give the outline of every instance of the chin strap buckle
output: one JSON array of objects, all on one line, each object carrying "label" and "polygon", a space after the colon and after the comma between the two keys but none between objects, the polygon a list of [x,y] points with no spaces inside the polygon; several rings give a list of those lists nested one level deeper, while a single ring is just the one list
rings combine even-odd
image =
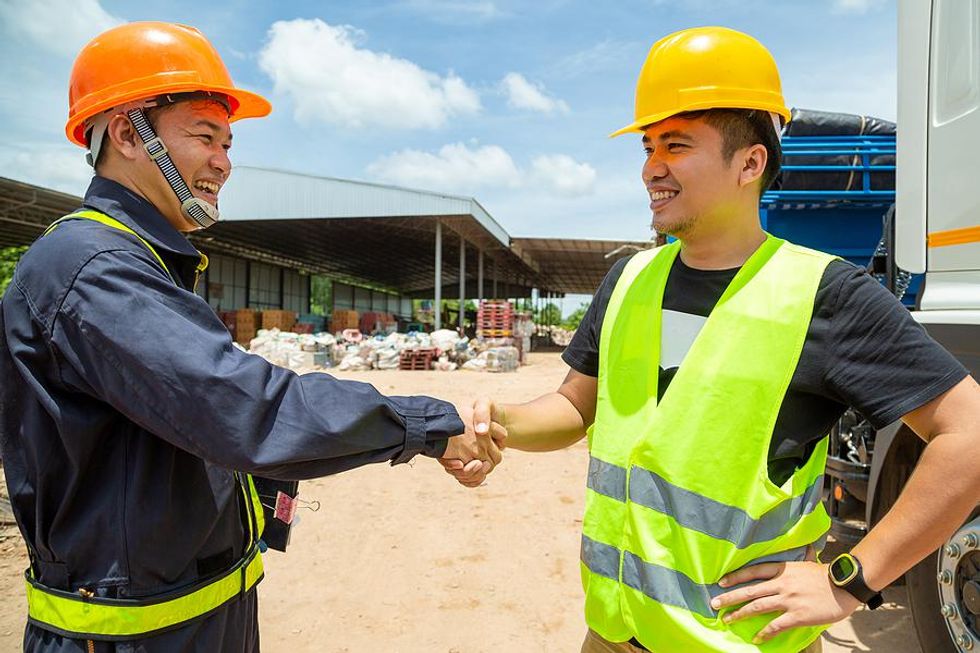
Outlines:
[{"label": "chin strap buckle", "polygon": [[162,157],[168,155],[168,150],[162,139],[158,136],[156,136],[142,145],[150,159],[156,162]]}]

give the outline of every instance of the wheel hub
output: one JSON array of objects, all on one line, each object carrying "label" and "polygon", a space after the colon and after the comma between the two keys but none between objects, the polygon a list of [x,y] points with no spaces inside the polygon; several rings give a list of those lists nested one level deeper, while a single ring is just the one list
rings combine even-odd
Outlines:
[{"label": "wheel hub", "polygon": [[937,579],[940,593],[942,615],[952,638],[960,651],[980,651],[980,517],[963,526],[945,545],[941,552]]}]

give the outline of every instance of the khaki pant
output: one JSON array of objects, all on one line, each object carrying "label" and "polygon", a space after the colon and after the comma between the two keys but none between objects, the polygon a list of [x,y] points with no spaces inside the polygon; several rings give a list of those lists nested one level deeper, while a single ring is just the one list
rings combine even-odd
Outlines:
[{"label": "khaki pant", "polygon": [[[584,641],[581,649],[581,653],[644,653],[643,649],[638,648],[628,642],[616,643],[609,642],[597,634],[593,631],[589,630]],[[817,639],[803,651],[799,653],[822,653],[821,639]],[[680,652],[662,652],[665,653],[682,653]]]}]

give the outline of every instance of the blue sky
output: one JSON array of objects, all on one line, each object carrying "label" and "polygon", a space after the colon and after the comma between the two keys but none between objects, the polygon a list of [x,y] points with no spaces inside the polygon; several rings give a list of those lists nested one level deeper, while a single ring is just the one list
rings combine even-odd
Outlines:
[{"label": "blue sky", "polygon": [[674,30],[713,23],[746,31],[761,40],[776,56],[789,105],[895,118],[896,9],[893,0],[640,0],[619,2],[475,0],[402,0],[386,2],[308,2],[52,0],[0,0],[0,121],[0,175],[82,195],[90,175],[81,151],[64,138],[68,77],[75,54],[89,38],[118,22],[149,19],[181,22],[199,27],[217,47],[236,82],[269,98],[274,108],[269,118],[236,122],[232,162],[336,177],[366,180],[476,197],[512,236],[645,239],[650,237],[648,201],[639,180],[642,152],[638,137],[607,138],[608,133],[631,121],[635,79],[651,43]]}]

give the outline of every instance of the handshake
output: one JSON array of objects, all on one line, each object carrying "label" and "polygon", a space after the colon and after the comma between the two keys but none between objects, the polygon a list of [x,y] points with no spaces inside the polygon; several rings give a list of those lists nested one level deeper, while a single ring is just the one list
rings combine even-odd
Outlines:
[{"label": "handshake", "polygon": [[449,438],[445,453],[439,460],[446,472],[455,477],[460,484],[470,488],[480,486],[487,476],[502,460],[501,452],[505,447],[507,431],[503,424],[502,411],[490,399],[480,398],[468,405],[464,404],[457,406],[457,410],[465,426],[465,433]]}]

